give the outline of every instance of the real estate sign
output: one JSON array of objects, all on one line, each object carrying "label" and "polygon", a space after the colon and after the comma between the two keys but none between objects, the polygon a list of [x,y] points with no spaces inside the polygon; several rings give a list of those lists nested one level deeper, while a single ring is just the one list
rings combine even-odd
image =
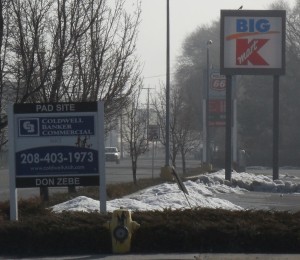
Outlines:
[{"label": "real estate sign", "polygon": [[104,135],[101,127],[103,120],[99,115],[99,110],[103,110],[103,104],[96,102],[85,102],[75,103],[55,103],[33,104],[13,104],[13,113],[10,131],[12,131],[13,139],[11,143],[13,152],[13,165],[16,183],[17,188],[23,187],[60,186],[86,186],[99,185],[99,174],[105,174],[100,172],[100,163],[104,164],[104,158],[100,154],[103,148],[100,144]]}]

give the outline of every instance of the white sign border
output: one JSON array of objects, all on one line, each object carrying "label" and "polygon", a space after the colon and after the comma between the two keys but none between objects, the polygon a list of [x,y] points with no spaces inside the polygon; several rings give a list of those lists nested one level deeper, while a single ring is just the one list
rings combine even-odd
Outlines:
[{"label": "white sign border", "polygon": [[[15,151],[15,131],[14,108],[14,104],[10,103],[8,106],[8,127],[9,131],[8,135],[9,151],[9,177],[10,199],[10,220],[18,221],[18,204],[16,182]],[[101,213],[106,213],[107,209],[106,200],[107,202],[106,187],[105,156],[104,131],[104,102],[98,100],[97,105],[97,119],[95,124],[98,124],[99,132],[97,140],[98,144],[98,159],[99,181],[99,186],[100,190],[99,195],[99,200],[100,204],[99,207]]]}]

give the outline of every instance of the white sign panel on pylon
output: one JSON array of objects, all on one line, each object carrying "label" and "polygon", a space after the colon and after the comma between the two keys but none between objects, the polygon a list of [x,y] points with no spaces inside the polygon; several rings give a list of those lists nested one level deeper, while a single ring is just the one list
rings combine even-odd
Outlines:
[{"label": "white sign panel on pylon", "polygon": [[284,74],[285,68],[285,20],[286,12],[282,10],[221,10],[221,74],[226,75],[231,75],[235,74],[239,75],[248,74],[264,74],[277,75]]}]

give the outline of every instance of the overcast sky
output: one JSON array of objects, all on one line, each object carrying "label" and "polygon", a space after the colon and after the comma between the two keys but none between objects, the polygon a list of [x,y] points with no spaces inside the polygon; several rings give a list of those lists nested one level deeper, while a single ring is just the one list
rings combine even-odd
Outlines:
[{"label": "overcast sky", "polygon": [[[172,73],[176,57],[180,54],[182,44],[187,35],[193,32],[199,26],[211,24],[212,21],[219,20],[221,9],[238,9],[242,4],[244,10],[249,9],[260,9],[267,10],[270,4],[275,2],[275,0],[210,0],[206,1],[202,0],[170,0],[170,37],[171,73]],[[137,43],[138,51],[138,55],[144,67],[143,72],[145,87],[152,88],[158,87],[160,83],[165,83],[166,65],[166,0],[141,0],[142,6],[142,21],[139,28],[139,38]],[[291,5],[295,4],[295,0],[286,0]],[[130,4],[136,3],[136,0],[127,0]]]}]

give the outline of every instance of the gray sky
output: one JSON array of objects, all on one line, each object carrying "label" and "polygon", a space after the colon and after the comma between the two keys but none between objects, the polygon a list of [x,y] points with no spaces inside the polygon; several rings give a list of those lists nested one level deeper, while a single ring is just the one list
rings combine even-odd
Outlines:
[{"label": "gray sky", "polygon": [[[244,10],[252,9],[261,9],[266,10],[271,3],[275,2],[275,0],[210,0],[206,1],[202,0],[170,0],[170,40],[171,74],[173,70],[176,57],[181,53],[181,46],[186,36],[193,32],[197,27],[205,24],[209,25],[213,21],[220,19],[220,9],[238,9],[242,4]],[[166,0],[141,0],[142,6],[142,21],[139,28],[139,38],[137,43],[138,55],[144,67],[143,72],[145,87],[153,88],[158,87],[161,83],[165,83],[166,65]],[[291,5],[295,4],[295,0],[286,0]],[[137,0],[126,0],[130,3],[135,3]]]}]

